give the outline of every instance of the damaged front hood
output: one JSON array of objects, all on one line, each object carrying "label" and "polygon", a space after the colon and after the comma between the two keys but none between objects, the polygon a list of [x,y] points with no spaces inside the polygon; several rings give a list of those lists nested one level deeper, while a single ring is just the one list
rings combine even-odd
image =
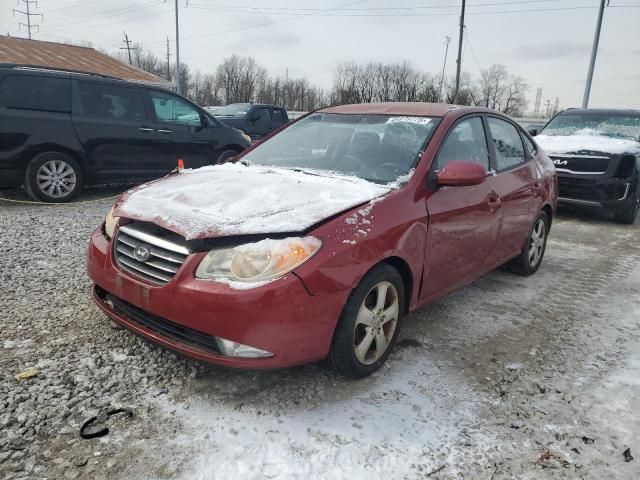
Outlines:
[{"label": "damaged front hood", "polygon": [[547,154],[603,154],[607,155],[618,154],[640,154],[640,143],[635,141],[608,137],[603,135],[573,135],[561,136],[539,135],[534,138]]},{"label": "damaged front hood", "polygon": [[191,170],[140,186],[126,193],[117,204],[115,215],[137,220],[153,222],[184,236],[187,240],[223,236],[297,232],[303,231],[327,218],[383,195],[391,189],[387,186],[382,186],[354,177],[327,175],[312,175],[287,169],[237,164],[224,164]]}]

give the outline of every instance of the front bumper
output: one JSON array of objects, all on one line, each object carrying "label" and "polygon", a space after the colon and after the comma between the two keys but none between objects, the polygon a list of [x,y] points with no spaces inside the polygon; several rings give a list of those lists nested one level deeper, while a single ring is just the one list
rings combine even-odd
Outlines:
[{"label": "front bumper", "polygon": [[[190,255],[172,280],[163,286],[151,285],[120,269],[115,264],[110,243],[99,227],[92,235],[88,252],[88,273],[93,283],[93,299],[103,312],[115,321],[148,340],[195,359],[228,367],[252,369],[277,368],[317,361],[327,356],[336,324],[348,292],[340,292],[319,296],[310,295],[300,279],[293,274],[263,286],[246,290],[237,290],[220,283],[195,279],[194,272],[205,252]],[[206,336],[220,337],[274,353],[270,358],[241,358],[224,356],[206,344]],[[171,328],[158,328],[152,321],[163,321]],[[134,308],[128,310],[116,301],[109,301],[109,296]],[[189,336],[174,333],[181,327],[188,332]],[[145,313],[152,319],[148,322],[140,321]],[[193,335],[200,339],[200,343],[192,341]]]},{"label": "front bumper", "polygon": [[611,208],[615,208],[622,207],[628,203],[630,198],[634,198],[637,182],[632,179],[611,178],[599,175],[583,175],[558,172],[559,203]]}]

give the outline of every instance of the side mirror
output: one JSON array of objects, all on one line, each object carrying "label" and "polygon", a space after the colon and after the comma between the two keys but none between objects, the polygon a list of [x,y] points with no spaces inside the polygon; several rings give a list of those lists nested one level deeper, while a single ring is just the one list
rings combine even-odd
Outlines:
[{"label": "side mirror", "polygon": [[484,166],[475,163],[464,161],[451,161],[437,173],[437,186],[467,186],[478,185],[484,182],[488,174]]},{"label": "side mirror", "polygon": [[253,122],[257,122],[255,121],[259,120],[260,116],[257,111],[253,111],[249,113],[248,116],[249,121]]},{"label": "side mirror", "polygon": [[536,136],[538,133],[538,129],[536,128],[531,128],[527,130],[530,135],[532,136]]}]

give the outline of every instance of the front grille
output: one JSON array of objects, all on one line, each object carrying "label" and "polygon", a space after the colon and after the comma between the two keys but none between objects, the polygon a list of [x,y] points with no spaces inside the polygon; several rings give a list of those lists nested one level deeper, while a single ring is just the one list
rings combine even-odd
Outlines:
[{"label": "front grille", "polygon": [[190,253],[187,248],[179,243],[179,236],[155,226],[146,226],[142,224],[129,224],[119,228],[114,243],[114,256],[119,267],[151,283],[162,285],[168,283],[175,275]]},{"label": "front grille", "polygon": [[175,323],[136,307],[121,299],[110,294],[96,286],[96,293],[101,299],[119,313],[125,316],[129,320],[138,323],[146,328],[164,336],[182,343],[197,347],[215,354],[221,354],[220,350],[214,337],[182,325]]},{"label": "front grille", "polygon": [[559,192],[559,196],[563,198],[598,201],[597,195],[593,188],[596,184],[595,180],[568,177],[567,176],[558,177]]},{"label": "front grille", "polygon": [[549,155],[557,169],[558,170],[570,173],[587,174],[601,174],[606,173],[610,158],[603,156],[587,156],[565,155]]}]

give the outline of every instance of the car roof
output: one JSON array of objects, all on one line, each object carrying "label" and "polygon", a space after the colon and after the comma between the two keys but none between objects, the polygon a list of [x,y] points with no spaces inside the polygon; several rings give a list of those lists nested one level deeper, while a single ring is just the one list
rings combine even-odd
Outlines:
[{"label": "car roof", "polygon": [[640,110],[634,109],[624,109],[602,108],[569,108],[559,113],[560,115],[565,114],[596,114],[619,115],[640,115]]},{"label": "car roof", "polygon": [[450,112],[456,112],[461,115],[467,113],[479,112],[492,113],[499,113],[490,109],[479,107],[470,107],[453,105],[441,103],[409,102],[383,102],[381,103],[372,103],[354,104],[335,106],[320,109],[318,112],[343,114],[396,115],[423,116],[441,117]]}]

